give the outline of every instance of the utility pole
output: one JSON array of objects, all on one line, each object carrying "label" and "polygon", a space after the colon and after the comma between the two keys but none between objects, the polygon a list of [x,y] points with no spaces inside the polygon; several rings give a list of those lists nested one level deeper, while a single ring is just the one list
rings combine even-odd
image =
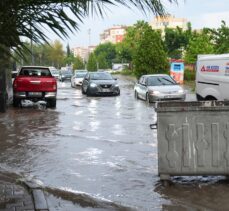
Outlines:
[{"label": "utility pole", "polygon": [[89,38],[88,42],[89,40],[88,47],[88,53],[86,54],[88,54],[87,58],[87,62],[90,54],[90,52],[91,38],[91,30],[89,27],[88,32],[88,40]]},{"label": "utility pole", "polygon": [[89,45],[88,46],[92,45],[91,44],[91,29],[89,27],[88,31],[89,41]]}]

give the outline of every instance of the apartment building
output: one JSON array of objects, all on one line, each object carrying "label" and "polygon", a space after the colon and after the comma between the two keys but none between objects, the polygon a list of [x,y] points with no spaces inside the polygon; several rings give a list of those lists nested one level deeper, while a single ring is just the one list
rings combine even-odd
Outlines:
[{"label": "apartment building", "polygon": [[183,18],[177,18],[174,16],[167,15],[169,16],[162,17],[156,16],[153,20],[153,21],[149,23],[153,29],[157,30],[161,30],[163,35],[165,27],[174,29],[178,27],[184,30],[188,29],[187,28],[187,23],[188,23],[187,19]]},{"label": "apartment building", "polygon": [[84,47],[76,47],[72,49],[72,50],[74,57],[80,56],[78,57],[81,57],[85,62],[88,58],[89,54],[93,52],[97,46],[88,46],[88,48]]},{"label": "apartment building", "polygon": [[78,56],[82,58],[82,59],[87,57],[88,53],[88,48],[80,47],[76,47],[72,49],[72,50],[74,57],[77,57]]},{"label": "apartment building", "polygon": [[100,43],[102,44],[108,42],[110,42],[114,44],[121,42],[124,38],[126,31],[127,26],[116,25],[108,29],[104,30],[104,32],[100,34]]}]

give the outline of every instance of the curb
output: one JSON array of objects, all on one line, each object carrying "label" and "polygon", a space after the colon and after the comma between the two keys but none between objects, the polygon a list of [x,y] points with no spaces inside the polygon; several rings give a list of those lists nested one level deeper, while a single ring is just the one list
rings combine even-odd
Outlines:
[{"label": "curb", "polygon": [[31,192],[34,203],[34,205],[35,211],[49,211],[49,210],[45,195],[41,186],[32,181],[26,181],[22,179],[19,179],[20,183],[26,187]]}]

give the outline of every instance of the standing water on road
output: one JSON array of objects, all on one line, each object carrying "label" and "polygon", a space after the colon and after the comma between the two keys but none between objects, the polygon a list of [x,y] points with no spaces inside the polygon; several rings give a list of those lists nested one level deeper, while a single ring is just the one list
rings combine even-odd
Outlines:
[{"label": "standing water on road", "polygon": [[[193,181],[188,178],[175,178],[175,185],[170,187],[162,187],[157,174],[157,139],[155,131],[150,130],[149,125],[156,120],[153,105],[148,104],[143,101],[134,99],[133,82],[125,77],[119,77],[121,95],[116,97],[88,97],[81,94],[81,90],[72,88],[69,82],[58,83],[57,109],[46,109],[27,105],[22,108],[10,108],[6,114],[0,114],[0,122],[1,146],[0,151],[1,167],[16,172],[26,175],[31,175],[36,179],[42,182],[44,186],[71,193],[83,193],[87,196],[105,202],[109,202],[138,210],[167,210],[216,208],[220,205],[221,210],[227,206],[227,193],[222,196],[223,192],[228,191],[228,184],[222,184],[221,178],[212,179],[200,177]],[[218,199],[218,201],[211,200]]]}]

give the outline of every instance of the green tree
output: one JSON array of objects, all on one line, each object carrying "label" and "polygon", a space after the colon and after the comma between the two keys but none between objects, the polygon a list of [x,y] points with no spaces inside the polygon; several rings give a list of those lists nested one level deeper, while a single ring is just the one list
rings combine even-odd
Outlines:
[{"label": "green tree", "polygon": [[183,52],[186,48],[189,42],[191,35],[191,25],[189,22],[188,27],[187,31],[186,29],[185,31],[178,27],[176,29],[166,28],[165,31],[165,35],[164,40],[165,46],[167,50],[168,56],[171,58],[178,59],[182,58],[182,54]]},{"label": "green tree", "polygon": [[163,42],[161,37],[161,33],[152,29],[149,24],[143,21],[139,21],[131,27],[128,27],[126,35],[123,43],[126,49],[128,49],[128,54],[132,60],[132,64],[136,76],[139,77],[144,74],[157,73],[166,72],[168,68],[168,63],[167,56]]},{"label": "green tree", "polygon": [[207,29],[211,34],[211,39],[213,40],[215,49],[215,52],[219,54],[228,53],[229,53],[229,27],[226,26],[226,22],[222,20],[221,27],[217,29]]},{"label": "green tree", "polygon": [[67,56],[64,58],[64,64],[66,65],[70,65],[74,63],[75,62],[75,58],[73,54],[68,55],[70,56],[65,55]]},{"label": "green tree", "polygon": [[189,64],[193,64],[196,62],[198,53],[199,54],[210,54],[214,53],[214,46],[209,35],[207,34],[205,30],[203,32],[199,34],[197,33],[192,37],[187,48],[184,59],[185,59],[185,62]]},{"label": "green tree", "polygon": [[110,68],[112,67],[112,63],[116,56],[116,54],[115,45],[109,42],[107,43],[101,44],[97,46],[94,52],[95,55],[98,59],[100,56],[100,60],[102,58],[106,60],[103,64],[104,66],[105,64],[108,65],[104,68]]},{"label": "green tree", "polygon": [[143,28],[140,28],[140,31],[137,32],[137,40],[135,40],[136,44],[135,49],[135,51],[133,55],[133,62],[135,71],[135,75],[136,75],[138,79],[141,75],[146,74],[164,73],[167,72],[168,68],[168,62],[167,55],[164,49],[163,43],[160,32],[153,30],[152,29],[148,24],[145,24]]},{"label": "green tree", "polygon": [[127,42],[125,42],[125,39],[124,41],[116,44],[116,57],[115,61],[118,63],[130,63],[132,60],[132,56],[131,51],[127,44]]},{"label": "green tree", "polygon": [[63,63],[64,53],[63,46],[61,42],[57,40],[53,42],[50,46],[50,48],[48,48],[48,57],[51,62],[51,65],[56,67],[59,68],[60,68],[61,64]]},{"label": "green tree", "polygon": [[81,57],[77,56],[78,57],[74,58],[73,67],[74,70],[80,70],[85,69],[85,65]]},{"label": "green tree", "polygon": [[105,53],[101,53],[97,56],[96,60],[97,58],[98,69],[106,69],[110,68],[110,67],[107,62],[106,55]]},{"label": "green tree", "polygon": [[125,55],[127,59],[127,60],[130,64],[130,69],[134,70],[133,69],[133,58],[136,51],[137,42],[138,40],[145,28],[148,28],[149,24],[143,21],[138,21],[137,23],[132,26],[128,27],[126,31],[126,34],[122,43],[123,49],[123,51],[119,51],[119,46],[117,49],[119,52],[123,54],[125,51]]},{"label": "green tree", "polygon": [[97,63],[96,58],[94,53],[91,53],[89,56],[87,64],[87,70],[90,71],[97,71]]},{"label": "green tree", "polygon": [[143,21],[138,21],[137,23],[132,26],[128,27],[126,31],[128,31],[127,32],[124,39],[123,43],[126,49],[129,49],[129,53],[131,58],[133,58],[134,52],[135,54],[137,42],[140,37],[143,33],[144,30],[149,27],[148,23],[147,23]]},{"label": "green tree", "polygon": [[[55,42],[50,44],[44,43],[46,44],[38,43],[33,44],[33,58],[34,62],[33,65],[50,66],[56,65],[55,60],[59,60],[60,65],[62,65],[61,61],[62,61],[64,57],[63,50],[59,49],[59,50],[56,48]],[[18,65],[31,65],[32,55],[31,56],[31,52],[32,51],[26,50],[31,48],[31,44],[27,41],[26,40],[25,45],[27,49],[22,50],[23,56],[24,57],[20,57],[17,52],[16,54],[14,51],[14,57],[16,60]],[[58,52],[59,51],[60,55],[57,59],[55,59],[53,61],[53,56],[55,56]],[[61,44],[59,41],[55,41],[59,44],[57,46],[59,45],[61,48]]]}]

